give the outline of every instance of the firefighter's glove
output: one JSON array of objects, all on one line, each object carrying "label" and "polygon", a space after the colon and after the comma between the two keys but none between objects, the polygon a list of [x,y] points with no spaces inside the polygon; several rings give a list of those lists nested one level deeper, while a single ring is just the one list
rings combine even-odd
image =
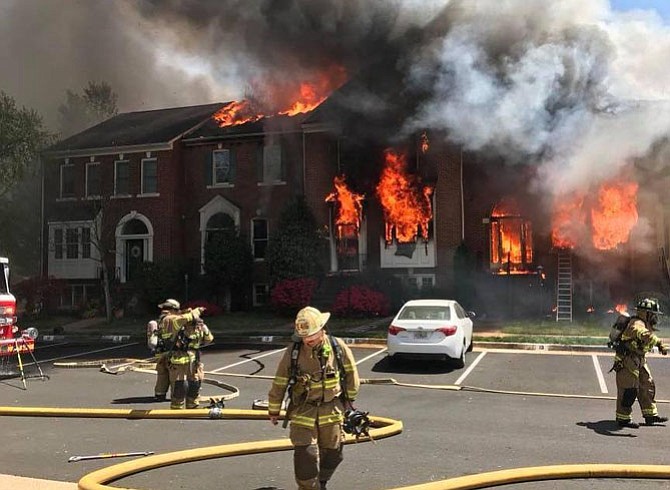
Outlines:
[{"label": "firefighter's glove", "polygon": [[668,355],[668,345],[664,344],[661,342],[659,342],[658,347],[660,353],[665,356],[666,355]]}]

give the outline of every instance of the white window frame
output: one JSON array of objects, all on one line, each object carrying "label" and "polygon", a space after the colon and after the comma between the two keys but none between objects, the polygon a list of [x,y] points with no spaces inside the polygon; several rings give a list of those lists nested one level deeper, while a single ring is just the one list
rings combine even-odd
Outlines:
[{"label": "white window frame", "polygon": [[95,165],[100,173],[101,171],[100,162],[87,162],[86,167],[85,194],[88,199],[98,199],[101,197],[102,187],[102,178],[99,172],[99,178],[100,192],[97,194],[91,194],[89,188],[89,169]]},{"label": "white window frame", "polygon": [[[211,172],[211,187],[233,187],[234,183],[231,179],[231,158],[232,154],[230,149],[226,148],[220,148],[212,151]],[[223,162],[217,162],[217,158],[216,155],[228,155],[226,160],[228,168],[226,174],[226,179],[221,181],[218,180],[217,169],[217,164]]]},{"label": "white window frame", "polygon": [[[155,157],[149,157],[141,159],[141,196],[159,196],[158,187],[158,159]],[[145,189],[145,164],[149,163],[154,163],[156,170],[155,174],[156,180],[156,190],[148,193]]]},{"label": "white window frame", "polygon": [[[75,164],[69,163],[62,163],[59,168],[59,198],[64,200],[71,199],[75,199],[75,178],[74,174]],[[72,178],[72,194],[67,196],[63,195],[64,173],[64,169],[69,169],[73,173]]]},{"label": "white window frame", "polygon": [[[263,156],[262,169],[263,173],[262,177],[262,181],[258,183],[259,186],[276,185],[284,185],[286,183],[282,176],[285,163],[283,160],[282,144],[270,144],[263,147]],[[278,164],[278,169],[275,169],[273,173],[278,178],[270,179],[270,170]]]},{"label": "white window frame", "polygon": [[[252,288],[252,302],[253,306],[266,306],[269,302],[269,285],[266,283],[253,283]],[[263,287],[265,290],[265,295],[268,299],[268,301],[264,303],[258,301],[257,296],[257,287]]]},{"label": "white window frame", "polygon": [[[126,159],[121,160],[116,160],[114,163],[114,197],[131,197],[130,190],[130,161]],[[127,164],[128,168],[128,192],[121,194],[119,193],[117,188],[118,180],[117,181],[118,173],[118,166],[123,163]]]}]

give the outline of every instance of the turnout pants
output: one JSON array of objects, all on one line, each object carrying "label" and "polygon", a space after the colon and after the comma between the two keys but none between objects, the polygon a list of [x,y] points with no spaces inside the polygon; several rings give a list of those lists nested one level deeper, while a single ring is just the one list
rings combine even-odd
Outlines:
[{"label": "turnout pants", "polygon": [[[334,401],[319,405],[318,407],[312,405],[308,411],[309,415],[315,414],[315,425],[311,427],[297,424],[293,421],[290,427],[290,439],[294,446],[294,469],[296,482],[299,490],[319,490],[322,482],[327,482],[343,459],[342,448],[343,435],[341,423],[318,424],[319,416],[341,412]],[[299,410],[294,414],[300,416],[305,414]]]},{"label": "turnout pants", "polygon": [[655,402],[655,383],[653,379],[645,357],[639,355],[629,354],[624,356],[621,367],[616,372],[617,397],[616,410],[616,421],[628,422],[632,421],[632,407],[636,399],[639,401],[643,417],[654,416],[658,414],[657,408]]},{"label": "turnout pants", "polygon": [[171,391],[171,409],[198,408],[198,399],[200,392],[201,383],[204,376],[204,367],[202,362],[193,361],[188,363],[180,364],[170,363],[169,372]]},{"label": "turnout pants", "polygon": [[154,389],[154,393],[157,398],[166,398],[168,390],[171,385],[169,375],[169,364],[167,355],[163,354],[157,354],[156,367],[157,376]]}]

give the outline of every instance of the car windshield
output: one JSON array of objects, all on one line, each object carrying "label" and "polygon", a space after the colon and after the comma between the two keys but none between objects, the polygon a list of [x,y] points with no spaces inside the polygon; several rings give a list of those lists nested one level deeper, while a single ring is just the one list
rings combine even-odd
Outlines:
[{"label": "car windshield", "polygon": [[401,312],[398,319],[404,319],[411,320],[409,319],[426,320],[451,320],[451,311],[449,306],[406,306]]}]

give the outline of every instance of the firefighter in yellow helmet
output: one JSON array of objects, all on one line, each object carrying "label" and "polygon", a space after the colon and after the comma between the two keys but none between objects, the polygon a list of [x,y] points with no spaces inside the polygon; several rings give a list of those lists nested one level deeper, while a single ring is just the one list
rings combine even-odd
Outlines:
[{"label": "firefighter in yellow helmet", "polygon": [[636,306],[636,315],[630,319],[621,334],[615,357],[613,369],[616,373],[617,396],[616,409],[616,420],[619,426],[636,428],[640,425],[632,421],[632,407],[636,399],[638,400],[646,425],[667,422],[668,418],[664,416],[659,416],[655,400],[655,384],[646,360],[646,353],[657,347],[663,355],[667,355],[668,347],[654,333],[658,319],[658,315],[662,314],[658,301],[653,298],[644,298]]},{"label": "firefighter in yellow helmet", "polygon": [[347,345],[340,339],[326,334],[325,326],[331,314],[312,307],[305,307],[298,312],[295,321],[295,343],[288,348],[281,359],[268,396],[268,409],[271,422],[277,424],[284,396],[287,391],[290,398],[285,420],[290,420],[290,439],[294,446],[294,466],[295,478],[299,489],[323,490],[343,458],[342,453],[343,431],[342,427],[344,410],[350,408],[358,393],[360,381],[354,357]]},{"label": "firefighter in yellow helmet", "polygon": [[186,393],[186,371],[173,363],[173,353],[179,344],[179,338],[187,324],[199,318],[204,308],[196,308],[181,313],[179,302],[173,299],[168,299],[158,306],[161,310],[156,333],[157,338],[156,359],[156,365],[157,377],[154,389],[155,398],[160,401],[166,398],[168,388],[170,388],[171,398],[171,408],[184,408],[184,400]]}]

